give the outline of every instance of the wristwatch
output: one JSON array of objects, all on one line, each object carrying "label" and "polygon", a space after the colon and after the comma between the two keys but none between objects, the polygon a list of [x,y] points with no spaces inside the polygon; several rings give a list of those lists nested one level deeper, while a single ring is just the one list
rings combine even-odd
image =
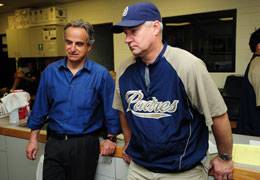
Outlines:
[{"label": "wristwatch", "polygon": [[113,135],[109,135],[107,136],[103,139],[108,139],[113,142],[116,143],[117,141],[117,137]]},{"label": "wristwatch", "polygon": [[219,158],[225,161],[233,160],[232,159],[232,155],[225,153],[218,153]]}]

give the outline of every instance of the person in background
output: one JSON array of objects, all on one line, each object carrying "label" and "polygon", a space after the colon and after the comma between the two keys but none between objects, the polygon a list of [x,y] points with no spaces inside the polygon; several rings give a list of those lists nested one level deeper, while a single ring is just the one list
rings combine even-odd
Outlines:
[{"label": "person in background", "polygon": [[112,77],[114,81],[115,79],[116,75],[115,71],[109,71],[109,72]]},{"label": "person in background", "polygon": [[[187,51],[167,45],[162,43],[162,31],[163,27],[160,12],[154,4],[150,3],[137,3],[124,9],[121,22],[112,27],[113,33],[119,33],[123,32],[125,35],[125,42],[128,46],[134,57],[128,61],[117,71],[116,84],[113,107],[120,111],[120,119],[125,141],[125,149],[124,159],[130,163],[128,174],[128,180],[176,179],[199,180],[208,179],[207,169],[209,173],[219,180],[225,179],[232,179],[233,162],[232,159],[232,136],[231,129],[227,113],[227,108],[217,88],[202,61]],[[209,129],[214,134],[218,151],[218,155],[211,160],[210,167],[206,166],[208,146]]]},{"label": "person in background", "polygon": [[[47,66],[42,73],[38,90],[33,108],[28,120],[28,127],[31,128],[31,135],[26,150],[26,155],[28,159],[35,160],[38,147],[37,136],[47,117],[48,120],[47,141],[45,148],[43,168],[43,180],[94,180],[100,149],[99,139],[97,133],[105,123],[108,133],[107,138],[103,143],[103,147],[100,153],[102,155],[112,155],[116,149],[115,137],[120,131],[120,123],[117,111],[112,108],[113,95],[114,89],[114,82],[108,71],[102,66],[87,58],[94,42],[94,30],[91,24],[80,20],[69,22],[65,27],[64,32],[65,48],[67,57],[57,61]],[[103,108],[103,112],[99,111]],[[105,119],[103,123],[103,115]]]},{"label": "person in background", "polygon": [[238,132],[244,134],[258,136],[260,136],[260,28],[259,28],[254,32],[252,33],[249,41],[249,45],[251,50],[253,54],[251,59],[246,69],[243,80],[241,102],[240,117],[238,120]]},{"label": "person in background", "polygon": [[[25,64],[18,68],[18,69],[15,74],[14,78],[14,82],[10,91],[13,92],[14,90],[21,89],[27,92],[31,95],[35,95],[37,90],[39,76],[37,73],[35,63],[29,60],[23,60],[25,61],[21,64]],[[29,62],[24,62],[27,61]]]}]

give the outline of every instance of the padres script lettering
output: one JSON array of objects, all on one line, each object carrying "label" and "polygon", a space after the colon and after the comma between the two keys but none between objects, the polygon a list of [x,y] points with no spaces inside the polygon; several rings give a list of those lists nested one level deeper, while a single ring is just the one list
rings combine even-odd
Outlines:
[{"label": "padres script lettering", "polygon": [[[153,118],[157,119],[170,116],[172,115],[167,113],[172,113],[176,111],[178,106],[179,100],[174,100],[173,102],[167,101],[162,102],[158,101],[156,97],[152,97],[152,99],[147,101],[142,99],[144,96],[141,90],[135,91],[137,90],[130,90],[132,91],[127,91],[125,98],[128,104],[127,112],[130,111],[136,116],[146,118]],[[131,108],[131,104],[132,106],[133,104],[132,109]]]}]

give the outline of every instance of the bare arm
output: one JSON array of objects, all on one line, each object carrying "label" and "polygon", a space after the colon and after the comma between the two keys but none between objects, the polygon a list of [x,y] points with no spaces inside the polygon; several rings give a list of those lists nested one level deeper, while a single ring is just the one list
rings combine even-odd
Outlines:
[{"label": "bare arm", "polygon": [[120,111],[119,114],[121,127],[123,132],[125,144],[123,150],[123,159],[128,163],[129,163],[131,159],[125,152],[125,151],[128,146],[129,142],[131,138],[131,131],[128,124],[126,117],[124,113]]},{"label": "bare arm", "polygon": [[128,125],[128,123],[126,117],[124,113],[120,111],[119,114],[121,127],[123,132],[125,143],[126,144],[128,144],[130,140],[131,136],[131,131]]},{"label": "bare arm", "polygon": [[232,155],[232,144],[233,144],[231,128],[229,120],[227,113],[223,114],[223,115],[216,117],[213,118],[213,124],[212,128],[213,132],[216,142],[218,150],[219,153],[223,154],[223,153]]},{"label": "bare arm", "polygon": [[35,160],[36,159],[36,155],[38,151],[38,135],[40,131],[41,130],[32,130],[31,132],[29,141],[26,148],[26,154],[27,158],[31,160]]},{"label": "bare arm", "polygon": [[16,90],[17,86],[21,83],[21,81],[25,80],[26,81],[32,82],[36,81],[36,77],[35,76],[29,77],[26,76],[23,71],[17,71],[15,74],[14,82],[12,87],[11,90]]},{"label": "bare arm", "polygon": [[[229,120],[227,113],[224,114],[213,118],[213,124],[212,128],[219,154],[224,154],[228,155],[232,158],[232,150],[233,144],[231,128]],[[211,160],[211,168],[209,172],[209,174],[214,176],[216,180],[217,179],[219,180],[226,179],[232,179],[233,164],[233,160],[224,160],[222,159],[218,156],[217,156]]]}]

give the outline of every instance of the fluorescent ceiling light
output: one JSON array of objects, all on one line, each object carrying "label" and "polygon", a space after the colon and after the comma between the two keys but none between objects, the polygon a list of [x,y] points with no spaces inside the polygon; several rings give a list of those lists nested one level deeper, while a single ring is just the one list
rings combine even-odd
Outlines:
[{"label": "fluorescent ceiling light", "polygon": [[233,19],[233,17],[227,17],[223,18],[219,18],[220,21],[232,21]]},{"label": "fluorescent ceiling light", "polygon": [[192,24],[189,22],[181,22],[179,23],[166,23],[166,26],[184,26]]},{"label": "fluorescent ceiling light", "polygon": [[0,2],[0,7],[5,5],[1,3]]}]

